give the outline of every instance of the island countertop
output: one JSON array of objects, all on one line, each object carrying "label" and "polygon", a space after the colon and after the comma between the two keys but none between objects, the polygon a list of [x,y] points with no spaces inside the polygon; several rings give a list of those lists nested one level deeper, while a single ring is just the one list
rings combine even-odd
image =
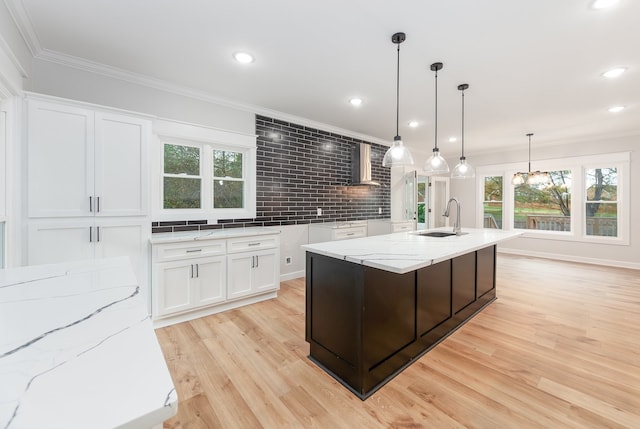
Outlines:
[{"label": "island countertop", "polygon": [[[492,229],[481,229],[463,228],[464,235],[441,237],[430,237],[419,234],[426,230],[403,232],[345,240],[303,245],[302,248],[311,252],[399,274],[403,274],[489,246],[520,236],[523,232]],[[453,228],[436,228],[428,231],[451,231]]]},{"label": "island countertop", "polygon": [[63,264],[47,265],[0,270],[0,427],[7,429],[45,428],[151,428],[176,414],[178,400],[176,392],[144,304],[134,275],[127,258],[115,258]]}]

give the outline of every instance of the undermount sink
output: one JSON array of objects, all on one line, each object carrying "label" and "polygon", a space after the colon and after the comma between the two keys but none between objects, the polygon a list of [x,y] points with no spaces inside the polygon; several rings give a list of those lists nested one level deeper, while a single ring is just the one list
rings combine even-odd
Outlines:
[{"label": "undermount sink", "polygon": [[457,234],[454,232],[437,231],[433,231],[431,232],[426,232],[418,233],[418,235],[421,235],[431,237],[443,237],[468,234],[467,233],[463,233]]}]

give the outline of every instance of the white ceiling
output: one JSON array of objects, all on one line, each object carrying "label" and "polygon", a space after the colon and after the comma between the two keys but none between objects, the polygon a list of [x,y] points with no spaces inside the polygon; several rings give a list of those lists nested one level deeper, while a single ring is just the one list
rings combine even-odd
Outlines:
[{"label": "white ceiling", "polygon": [[[430,153],[434,142],[434,74],[428,69],[432,62],[442,61],[445,67],[439,74],[438,143],[444,155],[459,153],[459,143],[448,143],[449,136],[460,136],[461,96],[456,85],[467,82],[471,87],[465,92],[465,148],[469,158],[476,153],[520,144],[526,154],[526,133],[535,132],[533,144],[552,144],[611,136],[640,134],[640,1],[622,0],[609,10],[591,10],[591,0],[404,0],[400,1],[382,0],[180,0],[10,0],[15,8],[23,7],[30,23],[19,23],[26,31],[31,27],[35,54],[64,54],[168,82],[212,96],[308,119],[391,142],[395,134],[396,48],[390,36],[400,30],[408,35],[400,51],[400,133],[408,146]],[[247,66],[233,61],[232,53],[243,50],[254,54],[257,61]],[[629,67],[619,79],[606,79],[600,74],[615,66]],[[353,96],[361,96],[365,103],[356,109],[347,102]],[[606,108],[620,104],[628,106],[622,113],[610,114]],[[406,125],[412,118],[422,122],[415,130]]]}]

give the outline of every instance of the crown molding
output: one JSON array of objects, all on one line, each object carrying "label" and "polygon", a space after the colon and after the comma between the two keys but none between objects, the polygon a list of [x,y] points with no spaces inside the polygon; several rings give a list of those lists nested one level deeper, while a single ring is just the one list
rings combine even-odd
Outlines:
[{"label": "crown molding", "polygon": [[145,75],[136,73],[77,57],[46,49],[42,49],[39,54],[34,57],[37,59],[92,73],[138,85],[148,87],[186,97],[234,109],[270,117],[289,122],[318,129],[369,142],[389,146],[390,142],[375,137],[322,123],[298,116],[255,105],[240,102],[217,96],[185,86],[175,84]]},{"label": "crown molding", "polygon": [[37,56],[42,50],[40,42],[34,29],[30,18],[23,4],[22,0],[4,0],[6,6],[10,14],[29,50],[33,57]]}]

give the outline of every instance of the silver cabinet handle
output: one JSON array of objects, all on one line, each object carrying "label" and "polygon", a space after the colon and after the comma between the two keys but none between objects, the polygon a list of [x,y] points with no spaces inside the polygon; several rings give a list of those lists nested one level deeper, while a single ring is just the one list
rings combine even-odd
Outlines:
[{"label": "silver cabinet handle", "polygon": [[91,244],[92,240],[92,228],[90,225],[89,230],[89,241]]},{"label": "silver cabinet handle", "polygon": [[256,260],[255,268],[258,268],[259,266],[259,256],[257,255],[255,256]]},{"label": "silver cabinet handle", "polygon": [[196,270],[196,278],[200,277],[199,276],[199,264],[195,264]]},{"label": "silver cabinet handle", "polygon": [[187,252],[185,253],[193,253],[200,252],[203,250],[201,249],[189,249],[185,251]]},{"label": "silver cabinet handle", "polygon": [[352,236],[356,234],[352,232],[353,233],[349,233],[345,234],[348,236]]},{"label": "silver cabinet handle", "polygon": [[100,242],[100,228],[98,225],[96,228],[96,232],[97,238],[96,242]]},{"label": "silver cabinet handle", "polygon": [[96,204],[97,208],[96,209],[96,213],[99,213],[100,211],[100,197],[98,197],[100,196],[96,197]]},{"label": "silver cabinet handle", "polygon": [[190,266],[190,278],[194,278],[194,266],[192,263]]},{"label": "silver cabinet handle", "polygon": [[258,246],[262,243],[258,242],[256,243],[248,243],[248,246]]},{"label": "silver cabinet handle", "polygon": [[89,211],[92,212],[93,212],[93,205],[92,196],[89,196]]}]

